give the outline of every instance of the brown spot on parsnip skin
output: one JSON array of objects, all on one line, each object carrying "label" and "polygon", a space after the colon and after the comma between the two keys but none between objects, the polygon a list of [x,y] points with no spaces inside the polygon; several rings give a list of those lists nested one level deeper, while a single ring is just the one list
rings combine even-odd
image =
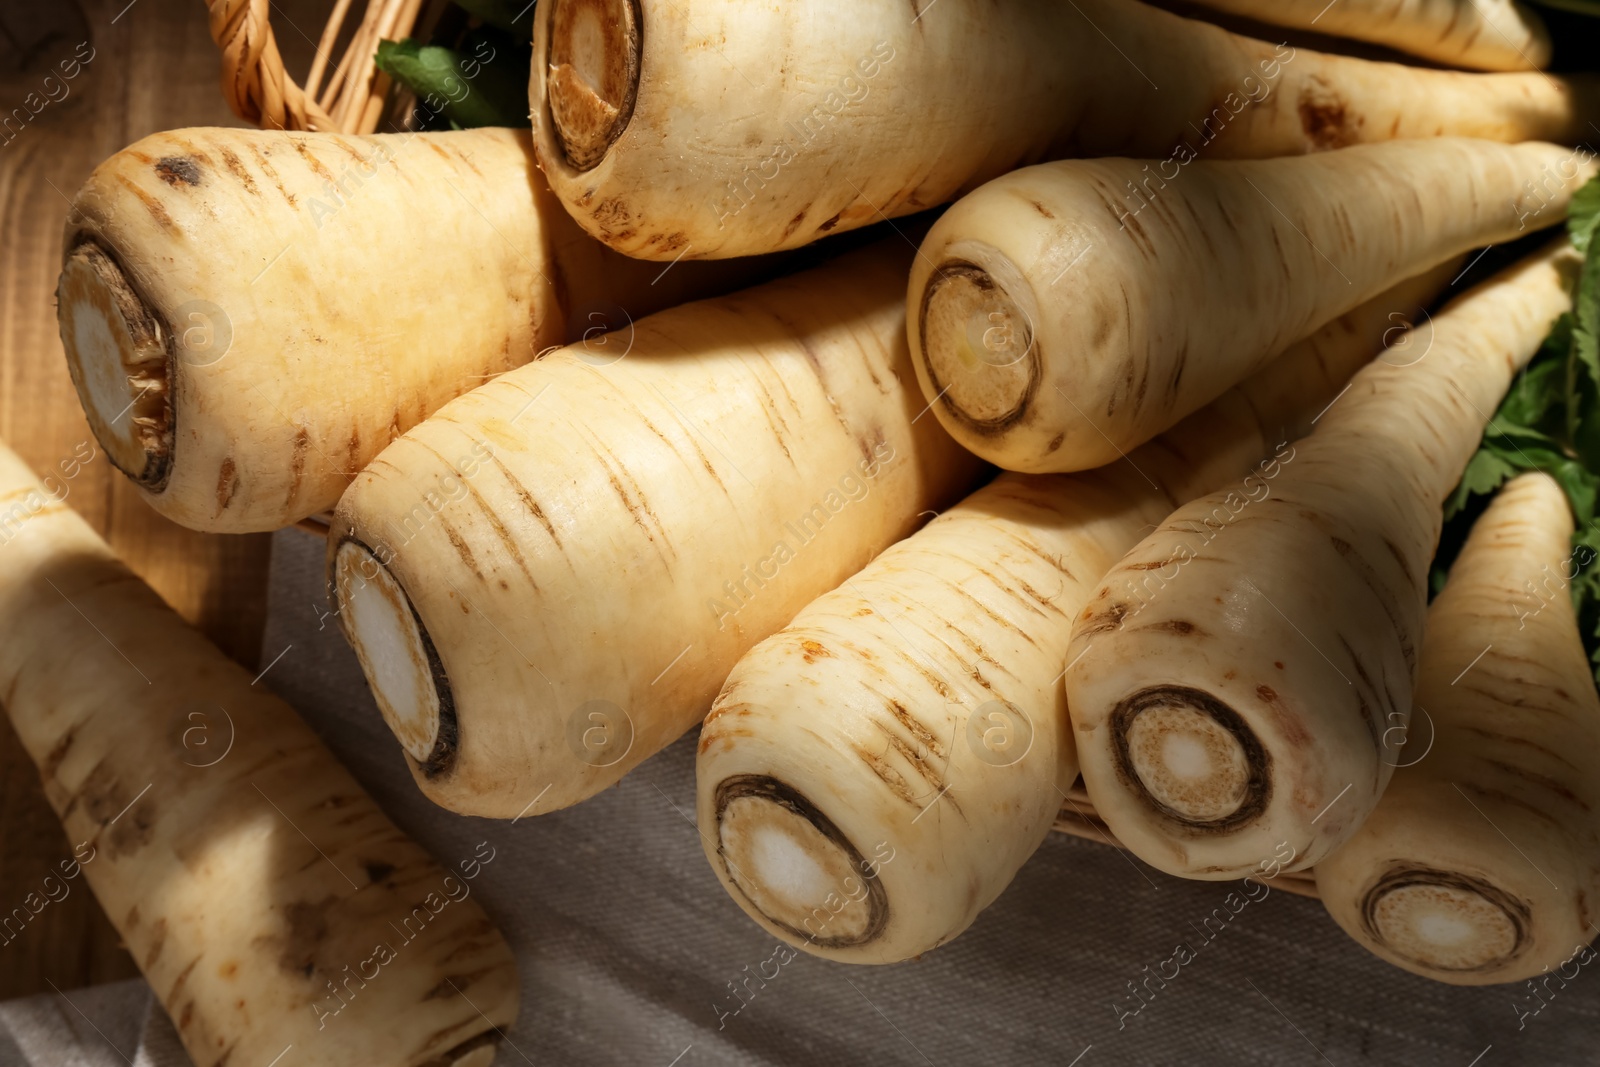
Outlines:
[{"label": "brown spot on parsnip skin", "polygon": [[131,192],[145,207],[158,224],[167,230],[177,231],[176,225],[161,203],[147,192],[128,180],[125,176],[118,174],[117,178],[118,182]]},{"label": "brown spot on parsnip skin", "polygon": [[1149,624],[1141,629],[1166,631],[1179,636],[1189,636],[1197,633],[1203,636],[1208,636],[1205,632],[1186,620],[1178,620],[1174,619]]},{"label": "brown spot on parsnip skin", "polygon": [[1408,582],[1412,581],[1411,570],[1400,548],[1387,538],[1383,538],[1383,543],[1397,562]]},{"label": "brown spot on parsnip skin", "polygon": [[397,870],[394,865],[380,861],[363,861],[363,868],[368,877],[370,883],[381,883]]},{"label": "brown spot on parsnip skin", "polygon": [[1354,142],[1355,128],[1362,124],[1359,116],[1352,117],[1344,100],[1331,86],[1317,78],[1312,78],[1302,91],[1298,105],[1299,116],[1305,136],[1314,148],[1323,150],[1343,147]]},{"label": "brown spot on parsnip skin", "polygon": [[832,658],[833,654],[824,646],[812,639],[803,639],[801,643],[802,656],[808,664],[813,663],[819,658]]},{"label": "brown spot on parsnip skin", "polygon": [[287,495],[287,503],[292,505],[303,479],[305,465],[310,444],[308,431],[303,427],[296,432],[291,459],[291,482]]},{"label": "brown spot on parsnip skin", "polygon": [[161,956],[165,943],[167,931],[167,923],[164,917],[157,920],[152,928],[151,939],[151,945],[143,963],[143,968],[147,972],[154,966]]},{"label": "brown spot on parsnip skin", "polygon": [[688,243],[687,235],[680,231],[667,235],[657,234],[652,237],[648,243],[656,246],[664,254],[674,253],[685,247]]},{"label": "brown spot on parsnip skin", "polygon": [[491,453],[490,460],[500,471],[505,478],[507,484],[515,491],[524,507],[532,514],[545,530],[558,549],[562,547],[561,539],[554,526],[520,480],[514,476],[498,457]]},{"label": "brown spot on parsnip skin", "polygon": [[331,184],[336,184],[335,177],[306,146],[303,138],[298,138],[291,136],[288,140],[295,152],[303,158],[311,171]]},{"label": "brown spot on parsnip skin", "polygon": [[1094,634],[1110,632],[1120,629],[1128,614],[1128,606],[1124,603],[1118,602],[1112,604],[1097,616],[1093,608],[1087,608],[1080,617],[1082,623],[1087,624],[1081,627],[1084,634]]},{"label": "brown spot on parsnip skin", "polygon": [[780,237],[780,241],[788,239],[799,227],[802,223],[811,205],[807,204],[789,222]]},{"label": "brown spot on parsnip skin", "polygon": [[853,750],[875,776],[898,798],[908,804],[920,808],[916,791],[912,789],[908,781],[880,755],[858,746]]},{"label": "brown spot on parsnip skin", "polygon": [[154,163],[154,171],[160,179],[170,186],[176,187],[180,185],[193,187],[201,184],[201,174],[195,159],[188,157],[164,157]]},{"label": "brown spot on parsnip skin", "polygon": [[941,759],[947,755],[946,749],[936,736],[917,720],[903,704],[893,699],[886,701],[886,707],[903,728],[914,737],[927,752]]},{"label": "brown spot on parsnip skin", "polygon": [[1056,216],[1037,200],[1032,200],[1031,204],[1040,215],[1047,219],[1055,220]]},{"label": "brown spot on parsnip skin", "polygon": [[625,201],[619,197],[613,197],[598,204],[591,214],[591,218],[602,231],[609,236],[620,237],[623,231],[631,234],[631,230],[626,229],[631,216]]},{"label": "brown spot on parsnip skin", "polygon": [[219,512],[227,509],[241,482],[237,476],[235,460],[229,456],[224,458],[220,466],[216,490],[216,496]]},{"label": "brown spot on parsnip skin", "polygon": [[220,152],[224,165],[235,177],[250,195],[259,195],[259,190],[253,177],[245,167],[239,157],[230,149],[226,147],[221,147]]},{"label": "brown spot on parsnip skin", "polygon": [[197,955],[178,975],[164,1000],[165,1003],[176,1003],[179,994],[184,987],[190,974],[202,957]]},{"label": "brown spot on parsnip skin", "polygon": [[1064,433],[1058,433],[1048,444],[1046,450],[1046,454],[1052,453],[1058,450],[1064,442]]},{"label": "brown spot on parsnip skin", "polygon": [[823,233],[831,231],[838,223],[843,213],[842,209],[819,225],[816,232]]}]

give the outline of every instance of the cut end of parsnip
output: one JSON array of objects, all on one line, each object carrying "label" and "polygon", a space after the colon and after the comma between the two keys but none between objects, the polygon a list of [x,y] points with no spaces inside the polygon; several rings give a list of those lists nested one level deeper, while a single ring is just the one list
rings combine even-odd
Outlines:
[{"label": "cut end of parsnip", "polygon": [[1268,757],[1241,716],[1206,692],[1188,687],[1160,686],[1143,689],[1123,700],[1113,712],[1112,727],[1119,770],[1153,808],[1168,818],[1191,828],[1223,833],[1243,826],[1263,811],[1269,794]]},{"label": "cut end of parsnip", "polygon": [[343,627],[368,680],[384,720],[408,754],[430,778],[448,768],[455,753],[457,728],[448,682],[436,652],[401,584],[366,545],[352,539],[340,544],[334,560],[334,594]]},{"label": "cut end of parsnip", "polygon": [[880,879],[869,875],[865,859],[838,828],[797,791],[768,776],[743,775],[724,780],[716,789],[717,851],[727,876],[758,914],[797,939],[822,948],[843,948],[866,944],[879,936],[887,922],[887,896]]},{"label": "cut end of parsnip", "polygon": [[1515,897],[1482,880],[1447,871],[1411,868],[1390,872],[1369,890],[1362,902],[1362,916],[1370,934],[1389,951],[1424,971],[1457,972],[1494,971],[1514,959],[1528,940],[1529,911]]},{"label": "cut end of parsnip", "polygon": [[998,434],[1019,421],[1027,412],[1041,381],[1041,362],[1035,341],[1032,316],[1013,298],[1012,289],[1027,286],[1020,272],[997,250],[989,250],[982,265],[965,259],[947,259],[931,275],[925,287],[918,324],[921,357],[936,400],[958,422],[979,434]]},{"label": "cut end of parsnip", "polygon": [[640,76],[642,20],[637,0],[556,0],[551,20],[546,80],[546,93],[551,119],[569,165],[581,171],[595,167],[627,126],[632,115]]},{"label": "cut end of parsnip", "polygon": [[69,254],[58,285],[59,320],[69,371],[92,431],[112,463],[146,490],[158,492],[165,487],[170,472],[174,442],[168,329],[140,295],[114,259],[97,243],[80,244]]}]

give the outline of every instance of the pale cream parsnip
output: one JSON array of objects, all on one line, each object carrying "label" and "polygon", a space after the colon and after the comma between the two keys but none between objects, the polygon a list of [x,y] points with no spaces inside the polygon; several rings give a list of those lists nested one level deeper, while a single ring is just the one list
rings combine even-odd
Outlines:
[{"label": "pale cream parsnip", "polygon": [[1186,149],[1213,158],[1269,158],[1369,142],[1453,135],[1505,141],[1588,139],[1598,100],[1593,80],[1531,73],[1467,74],[1328,55],[1250,39],[1129,0],[852,0],[848,3],[751,3],[746,0],[548,0],[537,7],[530,97],[536,149],[552,188],[587,232],[628,255],[661,260],[726,257],[796,247],[823,236],[944,203],[1012,169],[1067,156],[1130,156],[1160,161]]},{"label": "pale cream parsnip", "polygon": [[1285,842],[1295,851],[1294,870],[1315,865],[1354,833],[1377,804],[1395,766],[1387,731],[1408,721],[1427,593],[1427,571],[1441,532],[1443,507],[1515,373],[1539,348],[1557,316],[1568,308],[1577,257],[1565,240],[1486,281],[1410,331],[1408,351],[1382,357],[1353,378],[1350,389],[1278,463],[1266,492],[1245,480],[1182,506],[1115,566],[1074,625],[1066,683],[1085,784],[1100,814],[1120,840],[1149,864],[1170,873],[1211,880],[1243,876]]},{"label": "pale cream parsnip", "polygon": [[1192,161],[1169,182],[1140,160],[1062,161],[1013,172],[964,197],[931,228],[913,268],[907,300],[913,355],[924,394],[943,423],[965,446],[1005,469],[1033,472],[1082,470],[1111,462],[1216,396],[1289,344],[1396,283],[1455,255],[1560,222],[1572,194],[1597,170],[1592,152],[1541,144],[1504,145],[1481,140],[1439,139],[1358,147],[1314,156],[1243,162]]},{"label": "pale cream parsnip", "polygon": [[1536,70],[1545,66],[1551,57],[1551,40],[1543,20],[1532,7],[1514,0],[1251,0],[1195,0],[1205,7],[1274,25],[1317,32],[1382,45],[1449,66],[1498,71]]},{"label": "pale cream parsnip", "polygon": [[37,767],[76,857],[62,877],[86,879],[199,1067],[270,1063],[292,1045],[294,1063],[317,1067],[488,1067],[500,1034],[517,1015],[518,981],[512,952],[472,895],[486,857],[471,832],[460,835],[460,853],[439,864],[396,828],[297,714],[197,633],[119,561],[87,524],[43,487],[18,457],[0,445],[0,689],[11,724]]},{"label": "pale cream parsnip", "polygon": [[385,450],[342,497],[330,536],[330,593],[384,715],[424,793],[451,810],[506,819],[566,807],[604,788],[700,720],[741,653],[919,524],[919,513],[946,505],[973,486],[981,464],[944,434],[915,389],[905,344],[903,284],[913,248],[894,237],[814,269],[738,293],[665,311],[635,324],[625,356],[610,363],[575,345],[514,371],[446,406]]},{"label": "pale cream parsnip", "polygon": [[352,477],[396,437],[458,395],[554,346],[577,340],[603,320],[612,325],[749,280],[749,266],[681,264],[669,272],[616,254],[583,234],[550,193],[535,164],[527,132],[503,129],[371,135],[199,128],[152,134],[101,163],[77,194],[67,224],[57,312],[70,370],[91,428],[109,457],[159,513],[190,528],[223,532],[271,530],[332,507]]},{"label": "pale cream parsnip", "polygon": [[1461,986],[1511,982],[1559,970],[1596,937],[1595,917],[1600,898],[1600,793],[1591,768],[1600,751],[1600,703],[1566,580],[1594,558],[1573,554],[1571,513],[1562,488],[1545,474],[1527,474],[1507,483],[1477,522],[1426,617],[1409,738],[1394,760],[1398,767],[1377,808],[1348,842],[1316,865],[1317,889],[1331,916],[1356,940],[1386,961],[1429,978]]},{"label": "pale cream parsnip", "polygon": [[1072,623],[1108,568],[1180,503],[1233,480],[1305,426],[1400,323],[1415,317],[1461,268],[1458,259],[1393,289],[1292,347],[1259,374],[1116,465],[1077,475],[1004,475],[887,551],[740,659],[702,728],[697,765],[698,820],[708,859],[733,898],[771,933],[811,953],[845,962],[886,963],[917,956],[957,936],[1001,892],[1047,834],[1079,769],[1061,679]]}]

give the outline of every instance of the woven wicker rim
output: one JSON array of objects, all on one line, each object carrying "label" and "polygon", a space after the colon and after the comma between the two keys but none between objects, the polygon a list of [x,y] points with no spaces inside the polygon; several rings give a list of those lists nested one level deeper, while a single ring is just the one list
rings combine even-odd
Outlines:
[{"label": "woven wicker rim", "polygon": [[231,109],[242,119],[265,129],[308,130],[364,134],[376,131],[392,87],[389,77],[376,69],[375,56],[378,41],[411,35],[426,0],[368,0],[345,50],[330,66],[330,55],[350,16],[354,0],[337,0],[316,46],[316,54],[303,88],[286,71],[269,18],[270,0],[207,0],[210,34],[222,52],[221,87]]}]

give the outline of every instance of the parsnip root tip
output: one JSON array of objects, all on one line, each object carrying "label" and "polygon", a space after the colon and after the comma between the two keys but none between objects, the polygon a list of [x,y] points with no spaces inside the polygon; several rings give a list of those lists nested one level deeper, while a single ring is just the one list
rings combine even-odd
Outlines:
[{"label": "parsnip root tip", "polygon": [[96,242],[84,242],[69,254],[59,282],[60,325],[69,371],[92,431],[113,464],[147,491],[160,492],[167,483],[172,463],[174,434],[168,329],[127,277],[115,259]]},{"label": "parsnip root tip", "polygon": [[341,623],[371,685],[380,712],[408,755],[429,778],[450,768],[457,748],[458,728],[449,682],[437,652],[401,584],[366,544],[349,538],[337,547],[332,597],[339,610]]},{"label": "parsnip root tip", "polygon": [[715,792],[717,852],[728,877],[754,909],[774,925],[812,946],[834,949],[867,944],[880,935],[888,920],[887,895],[880,879],[866,875],[867,861],[836,825],[799,792],[768,775],[739,775],[721,781]]},{"label": "parsnip root tip", "polygon": [[626,128],[632,116],[639,83],[642,51],[642,19],[638,0],[555,0],[548,53],[547,99],[552,123],[568,163],[580,172],[594,168]]},{"label": "parsnip root tip", "polygon": [[[1009,292],[1008,274],[1020,283],[1023,275],[1015,268],[996,270],[993,262],[983,265],[963,259],[948,259],[936,268],[926,284],[917,325],[923,366],[937,400],[957,422],[979,434],[997,434],[1024,417],[1040,385],[1042,366],[1034,335],[1033,319]],[[990,260],[1002,254],[993,251]]]},{"label": "parsnip root tip", "polygon": [[1270,793],[1270,758],[1241,715],[1209,693],[1188,687],[1166,685],[1143,688],[1121,701],[1114,709],[1110,723],[1118,771],[1157,812],[1184,827],[1223,833],[1250,823],[1265,809]]},{"label": "parsnip root tip", "polygon": [[1461,873],[1406,866],[1383,875],[1366,893],[1361,904],[1362,921],[1373,938],[1396,955],[1425,970],[1461,972],[1496,971],[1514,959],[1528,944],[1531,911],[1527,904],[1490,883]]}]

